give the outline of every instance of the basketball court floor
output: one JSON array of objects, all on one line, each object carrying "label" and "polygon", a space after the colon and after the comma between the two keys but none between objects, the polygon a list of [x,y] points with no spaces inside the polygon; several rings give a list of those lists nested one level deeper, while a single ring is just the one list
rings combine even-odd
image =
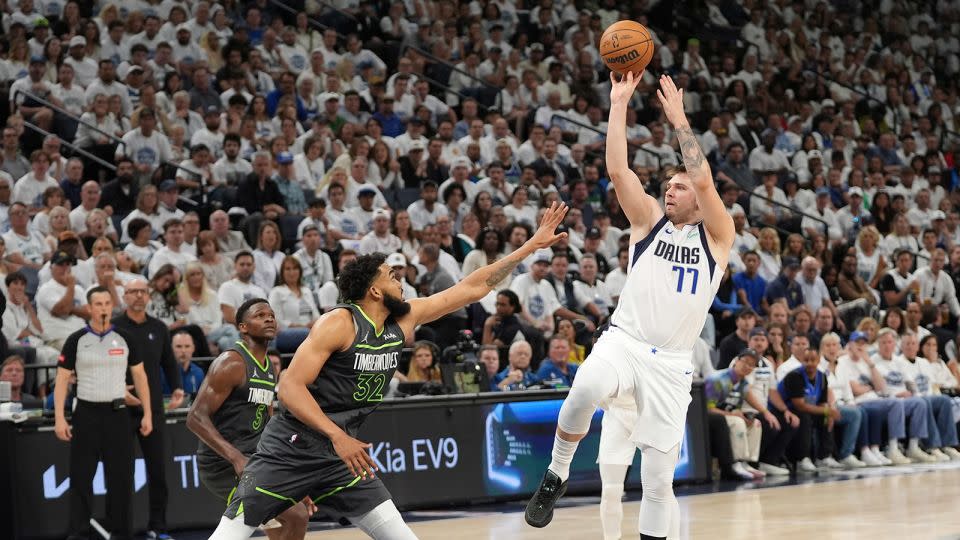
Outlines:
[{"label": "basketball court floor", "polygon": [[[695,486],[677,486],[682,517],[681,539],[789,540],[832,539],[851,539],[960,540],[960,462],[942,464],[873,468],[852,472],[844,471],[755,483],[717,483]],[[524,501],[474,508],[408,512],[403,515],[421,540],[580,540],[602,538],[599,516],[599,497],[569,497],[562,500],[552,523],[545,529],[530,528],[523,520]],[[307,540],[341,540],[367,538],[358,529],[312,523]],[[637,539],[636,522],[639,506],[639,492],[631,492],[624,504],[623,539]],[[210,531],[176,534],[178,539],[206,538]]]}]

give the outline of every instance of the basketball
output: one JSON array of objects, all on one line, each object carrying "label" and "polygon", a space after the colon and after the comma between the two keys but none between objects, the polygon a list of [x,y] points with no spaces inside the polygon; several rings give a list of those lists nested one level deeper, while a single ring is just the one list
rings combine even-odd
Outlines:
[{"label": "basketball", "polygon": [[630,20],[623,20],[615,23],[605,30],[600,41],[599,52],[606,66],[612,71],[624,75],[628,72],[633,72],[636,76],[647,66],[653,57],[654,49],[654,43],[648,30],[640,23]]}]

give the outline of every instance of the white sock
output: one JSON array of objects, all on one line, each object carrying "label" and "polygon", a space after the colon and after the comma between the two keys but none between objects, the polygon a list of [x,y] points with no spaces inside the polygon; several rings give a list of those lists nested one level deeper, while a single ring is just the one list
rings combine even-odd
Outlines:
[{"label": "white sock", "polygon": [[887,450],[888,452],[899,451],[899,444],[898,439],[890,439],[888,442],[888,446]]},{"label": "white sock", "polygon": [[219,525],[210,537],[210,540],[243,540],[248,538],[255,532],[256,528],[249,526],[244,523],[243,516],[238,516],[232,519],[222,515]]},{"label": "white sock", "polygon": [[559,435],[555,435],[555,441],[552,453],[552,460],[548,469],[556,474],[562,481],[566,481],[569,475],[569,467],[579,443],[567,441],[559,437]]},{"label": "white sock", "polygon": [[919,442],[918,438],[913,437],[915,438],[910,438],[908,444],[908,449],[911,450],[920,450],[919,446]]}]

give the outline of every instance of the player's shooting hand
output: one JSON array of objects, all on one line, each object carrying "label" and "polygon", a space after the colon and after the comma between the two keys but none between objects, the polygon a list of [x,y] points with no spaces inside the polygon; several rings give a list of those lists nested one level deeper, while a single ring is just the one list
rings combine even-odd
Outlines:
[{"label": "player's shooting hand", "polygon": [[374,478],[377,466],[367,451],[371,444],[362,442],[344,433],[340,436],[332,440],[335,452],[344,462],[350,471],[355,476],[360,476],[364,478]]},{"label": "player's shooting hand", "polygon": [[625,75],[619,75],[614,72],[610,73],[611,84],[610,99],[611,105],[618,104],[625,104],[629,102],[637,86],[642,78],[643,72],[635,76],[631,70]]},{"label": "player's shooting hand", "polygon": [[551,206],[545,213],[536,232],[530,241],[535,249],[548,248],[560,240],[567,237],[567,233],[554,234],[557,226],[563,222],[569,208],[563,202],[554,202]]},{"label": "player's shooting hand", "polygon": [[657,91],[657,95],[662,105],[663,111],[671,125],[676,128],[687,125],[687,121],[683,106],[683,90],[677,88],[672,78],[667,75],[662,75],[660,79],[661,88]]}]

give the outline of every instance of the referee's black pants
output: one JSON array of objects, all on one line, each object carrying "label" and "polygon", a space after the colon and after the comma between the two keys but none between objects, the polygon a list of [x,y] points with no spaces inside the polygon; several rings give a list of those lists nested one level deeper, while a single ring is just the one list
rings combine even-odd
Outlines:
[{"label": "referee's black pants", "polygon": [[166,519],[166,512],[168,501],[168,490],[165,468],[166,462],[165,449],[165,414],[161,404],[158,413],[153,413],[153,431],[147,436],[140,435],[139,428],[143,413],[142,409],[138,407],[130,408],[130,420],[134,431],[138,439],[145,464],[149,501],[149,513],[147,529],[152,531],[167,532]]},{"label": "referee's black pants", "polygon": [[70,501],[70,532],[72,538],[88,538],[92,514],[93,482],[99,460],[103,460],[106,489],[106,523],[113,539],[132,539],[133,524],[132,507],[134,466],[133,459],[133,441],[130,435],[130,415],[125,409],[114,410],[110,403],[94,403],[78,400],[72,419],[72,440],[70,450],[70,472],[71,478]]}]

